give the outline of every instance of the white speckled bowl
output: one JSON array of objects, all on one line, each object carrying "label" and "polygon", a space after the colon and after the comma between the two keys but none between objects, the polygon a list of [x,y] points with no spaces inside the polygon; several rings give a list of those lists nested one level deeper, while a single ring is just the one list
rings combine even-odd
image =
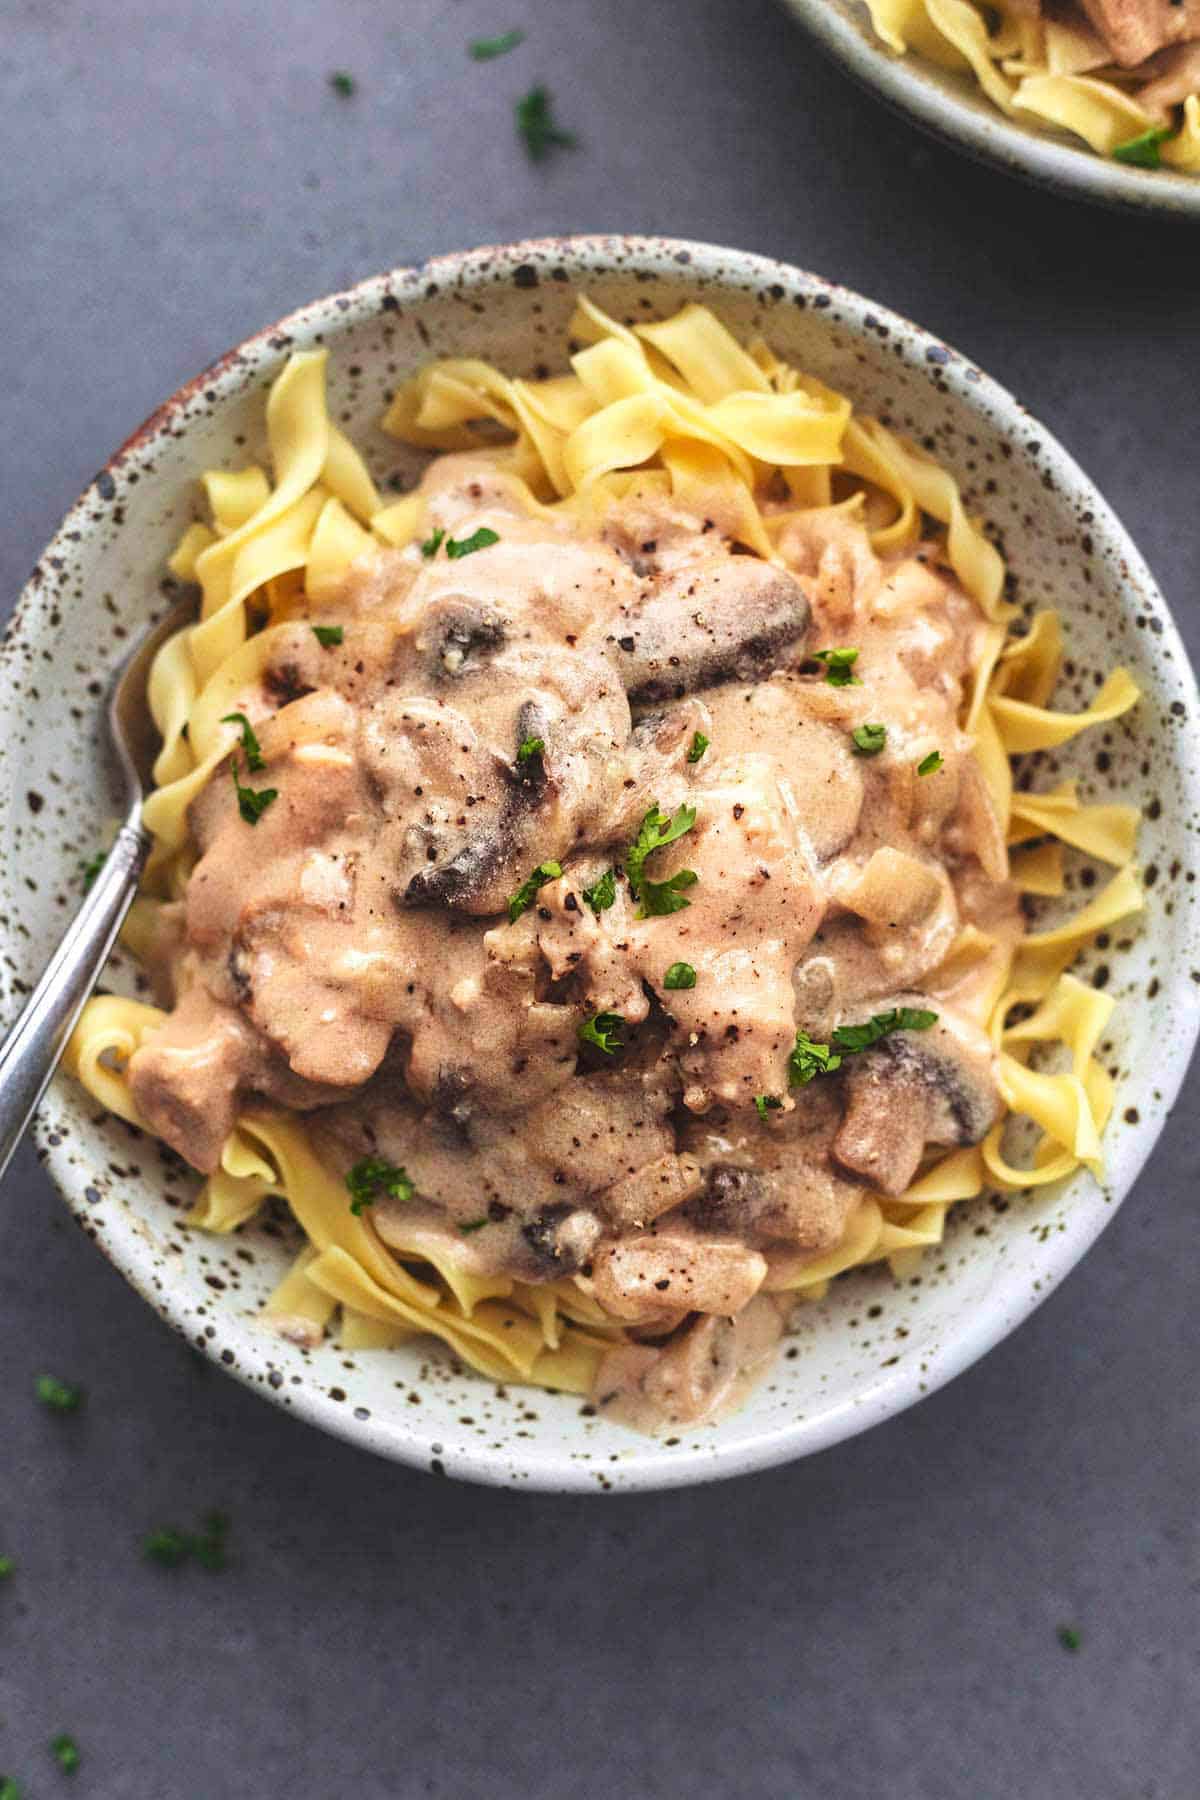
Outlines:
[{"label": "white speckled bowl", "polygon": [[801,23],[853,77],[936,136],[966,150],[969,154],[1061,193],[1127,209],[1200,219],[1200,176],[1169,169],[1143,170],[1099,155],[1071,134],[1040,124],[1030,115],[1009,117],[988,99],[971,73],[946,70],[915,54],[897,56],[875,35],[863,0],[784,0]]},{"label": "white speckled bowl", "polygon": [[1,655],[0,748],[7,770],[0,837],[0,989],[10,1018],[77,902],[79,862],[107,837],[111,807],[101,770],[101,692],[125,641],[170,592],[163,559],[197,506],[196,475],[211,464],[235,465],[262,444],[265,389],[291,347],[330,344],[333,410],[385,479],[414,466],[376,427],[385,393],[431,354],[481,354],[522,373],[559,365],[576,289],[625,317],[659,316],[696,297],[716,306],[737,333],[762,332],[783,353],[938,451],[1003,540],[1020,600],[1064,609],[1070,658],[1060,700],[1077,706],[1116,659],[1132,665],[1146,693],[1136,713],[1046,763],[1079,773],[1088,793],[1130,799],[1148,809],[1142,844],[1152,903],[1143,923],[1097,948],[1086,963],[1122,1000],[1104,1057],[1120,1078],[1104,1188],[1082,1176],[1060,1191],[960,1209],[919,1279],[898,1288],[879,1270],[838,1283],[828,1304],[804,1311],[774,1373],[741,1413],[721,1425],[654,1442],[589,1416],[578,1399],[492,1385],[421,1349],[348,1355],[334,1343],[307,1353],[266,1334],[254,1314],[286,1262],[286,1233],[274,1221],[223,1240],[188,1231],[180,1220],[193,1182],[171,1155],[101,1111],[61,1075],[45,1101],[36,1132],[49,1169],[85,1229],[164,1318],[221,1365],[301,1417],[383,1455],[471,1479],[545,1489],[605,1490],[671,1486],[745,1472],[823,1448],[901,1410],[969,1365],[1042,1301],[1094,1240],[1144,1164],[1182,1077],[1196,1031],[1200,968],[1191,849],[1200,812],[1197,690],[1182,646],[1152,579],[1110,509],[1065,452],[1001,389],[959,355],[886,310],[804,272],[745,253],[658,239],[591,237],[480,250],[379,277],[307,307],[243,345],[174,396],[117,453],[69,514],[24,592]]}]

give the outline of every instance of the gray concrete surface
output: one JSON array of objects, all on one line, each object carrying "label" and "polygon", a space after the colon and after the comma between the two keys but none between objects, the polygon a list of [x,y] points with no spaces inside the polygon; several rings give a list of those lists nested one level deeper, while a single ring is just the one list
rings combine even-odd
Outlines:
[{"label": "gray concrete surface", "polygon": [[[1144,1179],[1102,1242],[1039,1316],[956,1385],[887,1427],[808,1463],[712,1489],[625,1500],[531,1498],[460,1488],[374,1462],[283,1417],[200,1363],[158,1324],[76,1231],[30,1156],[17,1163],[0,1197],[0,1546],[19,1566],[0,1590],[0,1764],[30,1800],[282,1800],[283,1795],[579,1800],[690,1796],[720,1800],[1193,1800],[1200,1710],[1196,1246],[1200,1085],[1194,1076]],[[528,234],[601,228],[666,231],[773,252],[845,281],[934,327],[1016,390],[1084,461],[1134,530],[1196,649],[1197,244],[1179,229],[1109,216],[1030,191],[931,144],[828,67],[771,0],[260,0],[259,5],[8,0],[0,8],[2,594],[12,596],[64,509],[118,440],[185,376],[298,301],[431,252]],[[144,1566],[141,1533],[215,1505],[231,1512],[234,1564],[222,1574]],[[550,83],[579,149],[535,169],[512,141],[511,102],[538,77]],[[45,1368],[88,1383],[87,1411],[64,1421],[32,1404],[31,1377]],[[466,40],[520,23],[528,43],[501,62],[469,62]],[[46,1746],[63,1729],[76,1736],[84,1762],[68,1781]],[[349,101],[325,82],[340,67],[359,77]],[[1056,1641],[1062,1622],[1083,1635],[1075,1654]]]}]

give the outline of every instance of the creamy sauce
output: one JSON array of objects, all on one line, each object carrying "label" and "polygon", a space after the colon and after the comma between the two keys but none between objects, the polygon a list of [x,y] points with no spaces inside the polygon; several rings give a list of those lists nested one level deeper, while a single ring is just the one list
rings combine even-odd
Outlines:
[{"label": "creamy sauce", "polygon": [[[461,540],[486,525],[500,541],[461,559],[390,551],[354,571],[320,623],[344,626],[342,643],[324,648],[302,618],[275,631],[264,676],[236,700],[256,729],[267,766],[252,781],[279,791],[254,827],[241,818],[226,764],[191,807],[198,857],[183,903],[163,909],[156,974],[173,1014],[129,1065],[140,1111],[197,1169],[212,1170],[239,1109],[255,1096],[311,1113],[312,1138],[335,1172],[370,1154],[403,1166],[417,1191],[402,1217],[456,1246],[466,1265],[538,1281],[572,1275],[640,1340],[604,1360],[596,1400],[635,1421],[696,1419],[730,1405],[777,1339],[786,1305],[762,1291],[772,1259],[814,1258],[837,1245],[865,1192],[902,1192],[930,1147],[979,1141],[1000,1110],[982,1016],[989,966],[945,959],[967,924],[1010,944],[1020,926],[1002,838],[958,718],[984,621],[931,548],[881,564],[861,527],[836,510],[792,519],[779,534],[783,568],[737,552],[714,521],[640,502],[595,531],[530,516],[504,478],[480,461],[447,455],[424,479],[430,520]],[[789,1058],[800,1027],[814,1040],[901,1004],[937,1011],[931,1031],[895,1033],[837,1075],[789,1089]],[[686,803],[696,823],[647,862],[649,880],[693,872],[685,909],[641,918],[624,857],[652,805],[670,817]],[[618,1055],[580,1046],[580,1025],[605,1011],[626,1021]],[[813,651],[853,645],[855,685],[832,686]],[[562,866],[512,923],[507,901],[546,860]],[[869,722],[887,728],[882,753],[858,755],[851,733]],[[613,904],[597,913],[583,892],[616,868]],[[693,987],[667,987],[665,972],[679,961],[695,970]],[[385,1240],[400,1203],[373,1209]]]}]

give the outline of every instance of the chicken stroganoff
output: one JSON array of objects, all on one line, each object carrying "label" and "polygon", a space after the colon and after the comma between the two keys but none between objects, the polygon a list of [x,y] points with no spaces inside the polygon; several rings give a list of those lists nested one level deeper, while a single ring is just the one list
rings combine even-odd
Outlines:
[{"label": "chicken stroganoff", "polygon": [[[230,1232],[281,1193],[305,1232],[305,1247],[266,1309],[266,1324],[296,1341],[381,1349],[431,1333],[484,1375],[586,1394],[598,1411],[642,1430],[698,1423],[730,1409],[767,1365],[798,1300],[818,1300],[843,1269],[887,1260],[898,1277],[941,1235],[947,1206],[988,1188],[1024,1189],[1097,1164],[1111,1086],[1094,1053],[1113,1003],[1066,971],[1089,937],[1138,907],[1132,807],[1083,805],[1071,782],[1044,794],[1013,790],[1009,759],[1125,713],[1138,691],[1118,669],[1081,714],[1049,711],[1062,646],[1055,614],[1024,620],[1003,597],[1003,565],[939,465],[756,342],[745,349],[702,307],[631,330],[581,300],[570,374],[525,383],[467,358],[433,364],[398,392],[384,426],[432,454],[417,489],[387,503],[324,405],[325,352],[293,354],[267,403],[273,482],[257,467],[205,477],[212,524],[191,526],[171,566],[202,589],[200,620],[161,652],[150,690],[163,747],[146,815],[156,848],[126,933],[160,1004],[106,996],[91,1001],[72,1040],[67,1065],[104,1104],[160,1138],[206,1178],[194,1222]],[[1020,895],[1063,892],[1063,843],[1118,868],[1080,915],[1031,934]],[[1033,1123],[1018,1153],[1004,1132],[1012,1112]]]},{"label": "chicken stroganoff", "polygon": [[1134,167],[1200,173],[1200,0],[998,0],[994,6],[981,0],[864,0],[877,36],[896,54],[913,53],[974,78],[992,103],[1011,116],[1069,133],[1098,153]]}]

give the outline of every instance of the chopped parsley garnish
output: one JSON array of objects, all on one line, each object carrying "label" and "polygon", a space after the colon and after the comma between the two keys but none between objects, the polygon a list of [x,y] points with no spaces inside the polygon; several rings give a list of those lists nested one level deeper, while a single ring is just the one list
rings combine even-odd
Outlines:
[{"label": "chopped parsley garnish", "polygon": [[516,130],[532,160],[543,161],[553,148],[573,148],[576,143],[575,135],[562,129],[553,118],[552,98],[545,86],[539,84],[530,90],[528,94],[516,102],[515,113]]},{"label": "chopped parsley garnish", "polygon": [[449,537],[445,539],[445,548],[447,556],[452,559],[459,559],[495,544],[500,541],[498,533],[487,527],[479,527],[470,537],[460,540]]},{"label": "chopped parsley garnish", "polygon": [[480,1230],[491,1222],[487,1215],[458,1225],[458,1229],[461,1234],[468,1235]]},{"label": "chopped parsley garnish", "polygon": [[423,541],[420,546],[422,556],[427,559],[432,559],[446,536],[446,530],[440,527],[433,531],[430,537]]},{"label": "chopped parsley garnish", "polygon": [[255,790],[240,783],[238,779],[238,762],[235,756],[231,762],[231,774],[235,790],[239,812],[243,820],[252,826],[256,825],[267,808],[278,797],[278,790],[274,788]]},{"label": "chopped parsley garnish", "polygon": [[53,1375],[44,1374],[37,1377],[35,1384],[35,1393],[38,1400],[49,1409],[61,1413],[75,1412],[82,1405],[84,1391],[79,1387],[62,1381]]},{"label": "chopped parsley garnish", "polygon": [[562,878],[562,867],[557,861],[547,860],[538,866],[508,901],[508,919],[513,924],[533,903],[539,889],[548,882]]},{"label": "chopped parsley garnish", "polygon": [[697,730],[694,734],[691,746],[688,753],[687,761],[691,764],[697,763],[702,757],[709,746],[710,740],[706,735]]},{"label": "chopped parsley garnish", "polygon": [[696,986],[697,976],[695,968],[686,962],[678,961],[668,967],[664,977],[663,986],[667,991],[690,990]]},{"label": "chopped parsley garnish", "polygon": [[315,625],[311,628],[321,647],[332,647],[342,644],[344,637],[344,627],[340,625],[330,626]]},{"label": "chopped parsley garnish", "polygon": [[689,906],[690,902],[683,895],[682,890],[695,885],[699,879],[694,870],[684,868],[662,882],[643,880],[639,917],[668,916]]},{"label": "chopped parsley garnish", "polygon": [[357,89],[357,82],[354,76],[346,71],[340,70],[331,72],[328,77],[328,82],[333,91],[341,97],[346,98],[353,96]]},{"label": "chopped parsley garnish", "polygon": [[543,757],[545,748],[544,740],[539,736],[533,736],[522,741],[517,752],[517,760],[519,764],[527,764],[532,761]]},{"label": "chopped parsley garnish", "polygon": [[60,1733],[51,1740],[49,1747],[64,1773],[73,1774],[78,1770],[81,1762],[81,1754],[77,1745],[72,1737],[65,1733]]},{"label": "chopped parsley garnish", "polygon": [[82,875],[81,874],[83,893],[90,891],[107,860],[108,851],[98,851],[87,861],[81,865]]},{"label": "chopped parsley garnish", "polygon": [[623,1033],[626,1022],[622,1016],[609,1012],[601,1012],[578,1027],[578,1036],[581,1043],[594,1046],[607,1056],[624,1047]]},{"label": "chopped parsley garnish", "polygon": [[917,766],[917,776],[924,777],[938,771],[943,765],[944,759],[940,751],[934,750],[927,755]]},{"label": "chopped parsley garnish", "polygon": [[1058,1641],[1063,1648],[1071,1652],[1076,1652],[1081,1648],[1082,1640],[1080,1632],[1075,1628],[1065,1624],[1059,1626],[1057,1633]]},{"label": "chopped parsley garnish", "polygon": [[259,741],[246,715],[239,711],[224,716],[220,722],[241,723],[241,742],[245,757],[248,772],[259,772],[265,765],[265,760],[262,755]]},{"label": "chopped parsley garnish", "polygon": [[782,1109],[783,1102],[779,1097],[772,1095],[758,1094],[754,1098],[754,1103],[760,1119],[765,1121],[768,1111]]},{"label": "chopped parsley garnish", "polygon": [[852,740],[855,754],[866,756],[874,756],[884,749],[886,742],[886,729],[884,725],[875,723],[863,723],[852,732]]},{"label": "chopped parsley garnish", "polygon": [[208,1569],[217,1572],[225,1567],[227,1556],[226,1540],[230,1524],[228,1516],[220,1511],[211,1511],[205,1518],[199,1532],[182,1532],[172,1527],[163,1528],[149,1534],[143,1541],[143,1551],[146,1557],[164,1567],[175,1568],[192,1558]]},{"label": "chopped parsley garnish", "polygon": [[475,39],[468,44],[469,54],[473,60],[480,61],[492,60],[504,55],[519,46],[524,40],[524,31],[518,28],[487,38]]},{"label": "chopped parsley garnish", "polygon": [[863,1024],[837,1027],[832,1034],[832,1040],[839,1050],[849,1054],[856,1054],[868,1049],[885,1037],[897,1031],[923,1031],[933,1027],[939,1015],[931,1010],[908,1007],[900,1007],[873,1016]]},{"label": "chopped parsley garnish", "polygon": [[582,889],[582,896],[586,903],[597,916],[604,910],[612,906],[615,899],[615,869],[609,868],[595,883]]},{"label": "chopped parsley garnish", "polygon": [[805,1086],[817,1076],[833,1072],[841,1066],[841,1057],[831,1052],[830,1045],[815,1042],[800,1028],[796,1034],[795,1044],[789,1056],[788,1071],[790,1086]]},{"label": "chopped parsley garnish", "polygon": [[825,664],[825,679],[828,684],[837,688],[862,684],[852,671],[859,654],[858,648],[834,648],[812,653],[812,660]]},{"label": "chopped parsley garnish", "polygon": [[412,1201],[416,1188],[404,1169],[378,1157],[367,1157],[362,1159],[351,1168],[345,1179],[346,1186],[352,1196],[350,1211],[356,1216],[360,1215],[365,1207],[374,1203],[382,1194],[404,1202]]},{"label": "chopped parsley garnish", "polygon": [[0,1555],[0,1580],[7,1580],[13,1573],[15,1568],[15,1564],[12,1558],[6,1555]]},{"label": "chopped parsley garnish", "polygon": [[644,816],[637,839],[625,855],[625,866],[631,890],[640,902],[638,917],[665,916],[687,907],[690,903],[680,891],[693,885],[699,880],[694,871],[682,868],[664,882],[653,883],[644,875],[644,865],[651,854],[681,837],[693,828],[696,817],[696,808],[682,803],[671,820],[659,810],[655,801]]},{"label": "chopped parsley garnish", "polygon": [[1173,128],[1169,126],[1149,128],[1144,132],[1114,147],[1112,154],[1113,158],[1125,164],[1145,168],[1161,168],[1160,145],[1172,135]]},{"label": "chopped parsley garnish", "polygon": [[10,1777],[0,1776],[0,1800],[22,1800],[21,1790],[15,1780]]}]

